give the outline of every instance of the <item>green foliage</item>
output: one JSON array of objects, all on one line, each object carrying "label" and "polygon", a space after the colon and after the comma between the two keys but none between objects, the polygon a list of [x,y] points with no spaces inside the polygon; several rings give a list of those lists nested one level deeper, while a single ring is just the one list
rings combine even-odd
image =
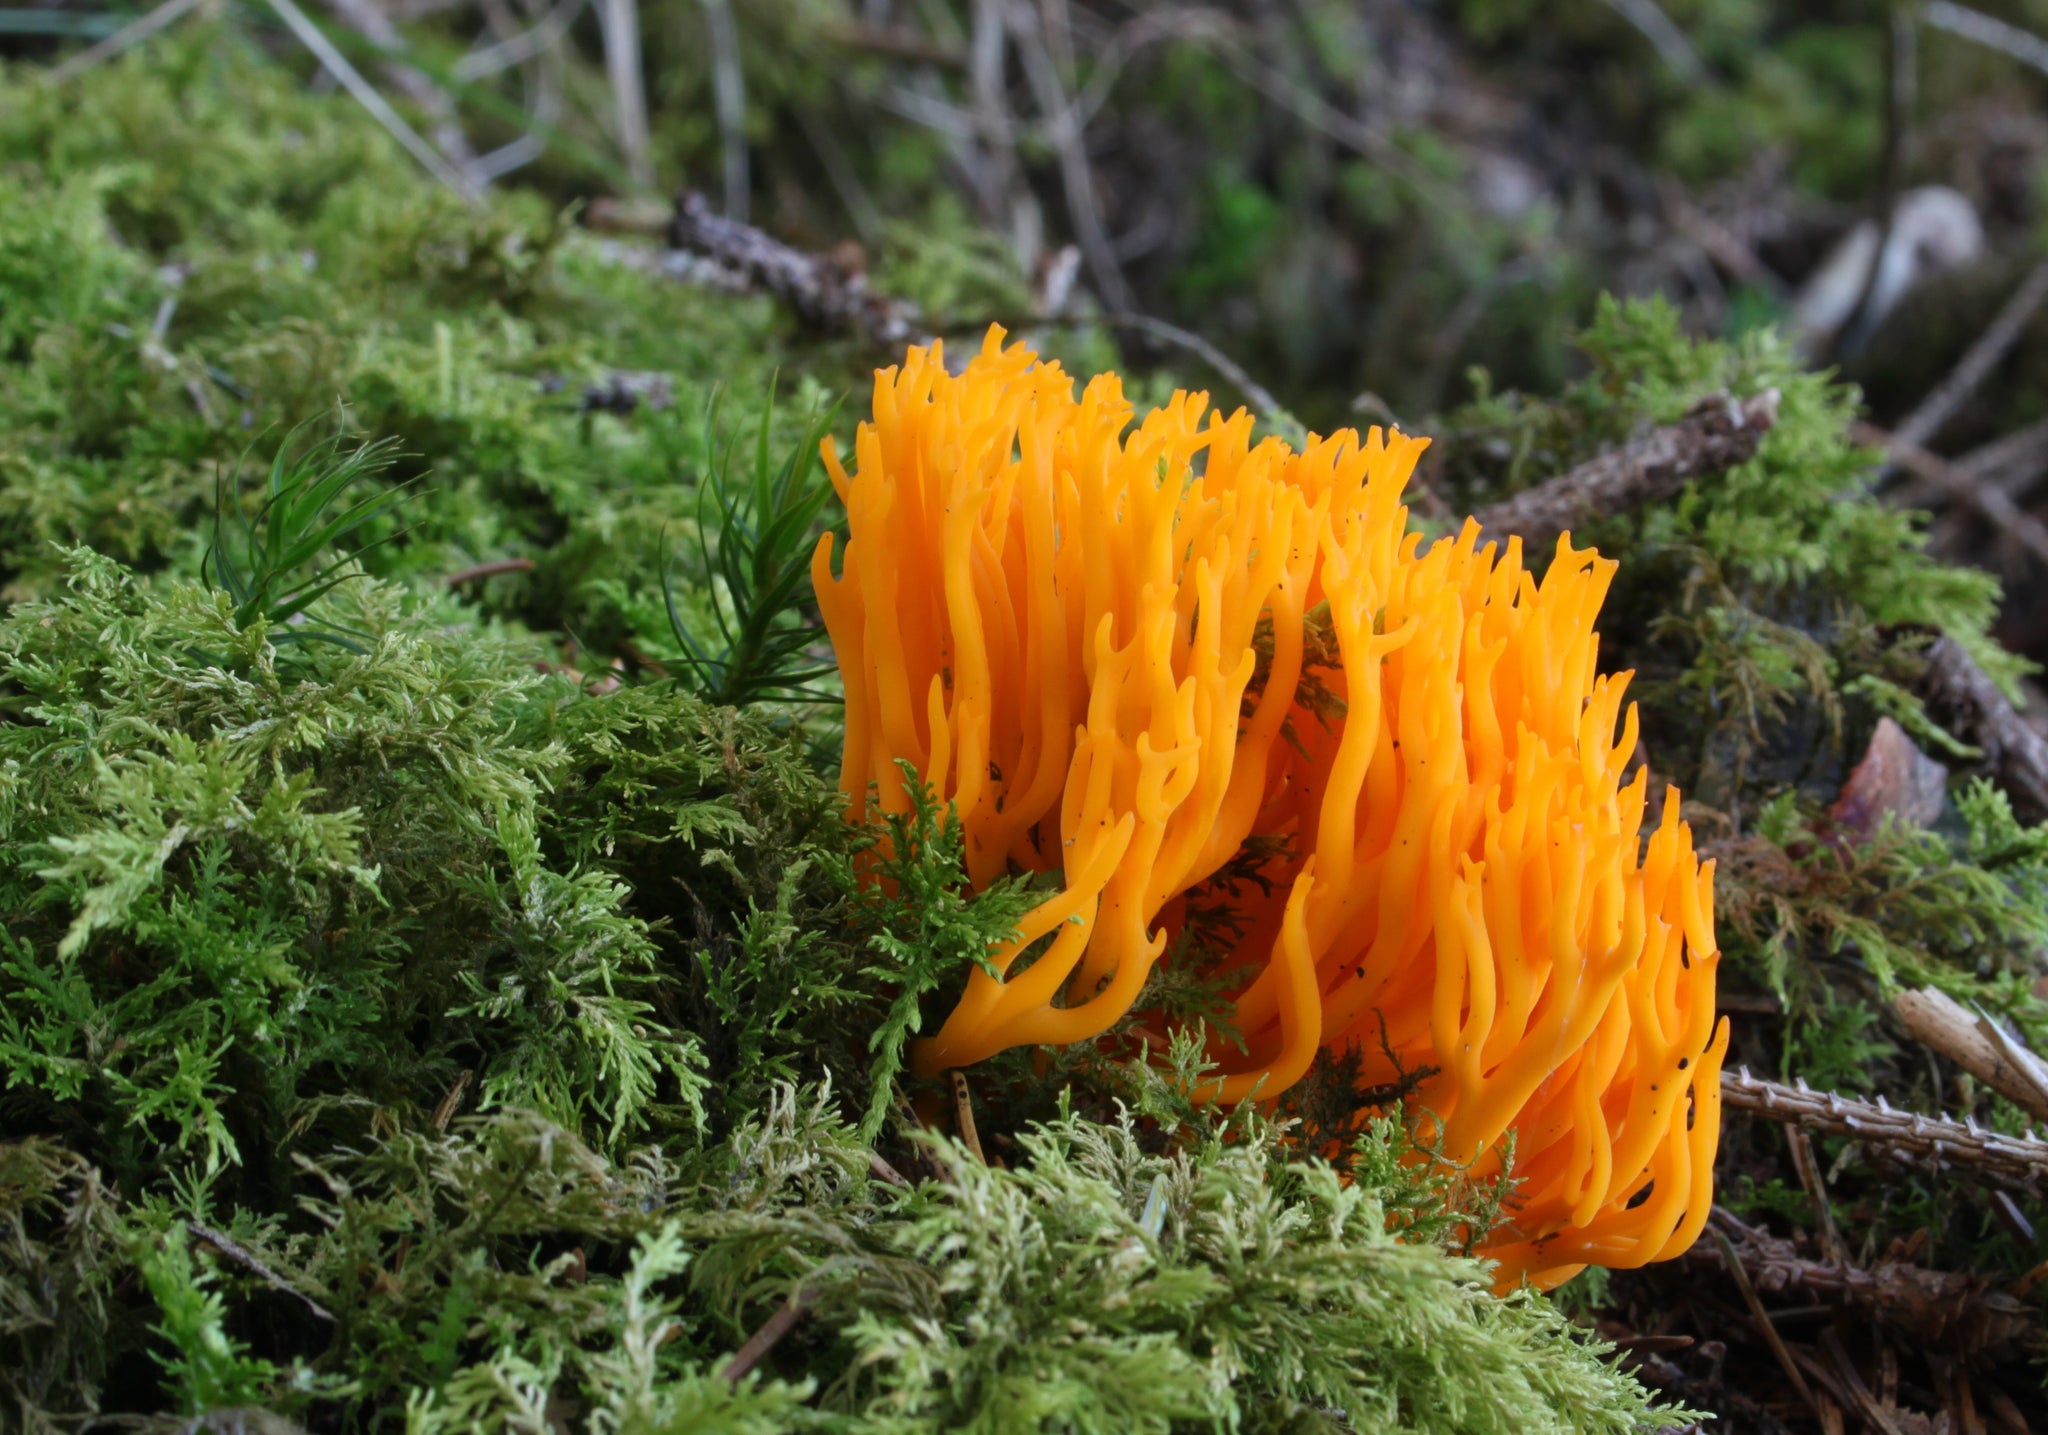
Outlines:
[{"label": "green foliage", "polygon": [[[709,451],[698,488],[697,539],[704,572],[702,585],[722,647],[715,653],[697,639],[679,613],[670,565],[663,563],[661,588],[672,635],[683,652],[678,662],[686,685],[715,704],[741,706],[767,698],[800,701],[830,700],[815,684],[836,677],[836,666],[816,661],[816,650],[826,639],[821,624],[803,618],[797,607],[809,599],[810,558],[820,518],[833,494],[820,460],[819,444],[831,422],[831,413],[808,420],[791,453],[779,463],[771,461],[772,389],[758,426],[750,484],[735,483],[730,445],[722,457]],[[707,418],[706,450],[716,447],[714,410]],[[715,557],[708,535],[717,534]]]},{"label": "green foliage", "polygon": [[901,777],[911,805],[908,811],[887,814],[874,872],[878,880],[867,898],[871,931],[864,974],[895,994],[867,1042],[873,1056],[870,1101],[859,1130],[870,1141],[880,1132],[910,1038],[921,1030],[923,999],[944,986],[957,992],[975,963],[997,976],[987,957],[997,945],[1013,936],[1019,923],[1038,898],[1023,879],[1002,879],[974,897],[965,896],[965,835],[956,813],[939,807],[909,762],[900,762]]},{"label": "green foliage", "polygon": [[154,1332],[170,1350],[158,1356],[175,1391],[175,1400],[182,1413],[197,1414],[258,1401],[278,1372],[269,1362],[250,1357],[223,1327],[225,1303],[194,1265],[183,1228],[174,1226],[153,1238],[139,1241],[134,1262],[162,1318]]},{"label": "green foliage", "polygon": [[237,485],[224,477],[216,501],[214,540],[202,565],[202,574],[222,587],[234,602],[233,622],[242,629],[260,622],[279,629],[274,642],[324,641],[361,653],[362,649],[347,635],[303,624],[310,608],[329,591],[361,573],[355,565],[373,541],[387,541],[390,535],[356,543],[349,551],[328,557],[357,533],[394,508],[405,497],[403,489],[384,489],[359,496],[337,513],[331,510],[356,484],[391,466],[393,458],[389,441],[360,445],[345,454],[339,434],[298,450],[296,430],[283,440],[269,470],[260,505],[253,518],[244,511]]}]

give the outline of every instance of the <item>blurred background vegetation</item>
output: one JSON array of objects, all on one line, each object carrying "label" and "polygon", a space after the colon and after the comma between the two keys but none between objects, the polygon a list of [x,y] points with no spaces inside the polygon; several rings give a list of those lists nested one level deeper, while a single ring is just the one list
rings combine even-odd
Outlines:
[{"label": "blurred background vegetation", "polygon": [[[343,83],[307,36],[407,117],[421,160],[453,190],[515,184],[589,227],[634,227],[682,189],[702,190],[713,209],[866,273],[875,290],[916,301],[928,330],[972,335],[988,322],[1151,315],[1209,338],[1313,427],[1396,415],[1412,426],[1474,398],[1482,364],[1496,387],[1552,393],[1579,373],[1571,339],[1601,292],[1667,295],[1695,334],[1727,338],[1776,323],[1864,388],[1879,429],[1903,419],[1982,333],[2036,256],[2048,135],[2048,3],[1884,4],[1868,0],[1248,0],[1224,5],[1118,0],[336,0],[313,6],[177,1],[157,10],[225,15],[321,88]],[[2040,420],[2048,322],[2030,314],[2004,362],[1925,443],[2013,502],[2041,501],[2048,439],[1985,456],[1984,444]],[[1988,518],[1965,484],[1900,475],[1897,497],[1942,511],[1936,546],[2007,581],[2006,643],[2048,657],[2048,534]],[[67,0],[0,10],[7,48],[20,56],[70,53],[143,13]],[[162,140],[108,115],[89,138],[143,156]],[[1128,325],[1118,335],[1135,360],[1163,358],[1156,342]],[[133,215],[162,229],[176,214]]]}]

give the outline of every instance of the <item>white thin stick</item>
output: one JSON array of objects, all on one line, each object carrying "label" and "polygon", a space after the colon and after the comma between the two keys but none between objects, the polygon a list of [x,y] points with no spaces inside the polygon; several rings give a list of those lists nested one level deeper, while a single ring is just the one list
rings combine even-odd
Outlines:
[{"label": "white thin stick", "polygon": [[616,116],[617,138],[632,177],[642,185],[652,188],[654,180],[650,151],[637,0],[602,0],[599,11],[608,77],[613,94]]},{"label": "white thin stick", "polygon": [[749,160],[745,131],[745,92],[737,30],[728,0],[700,0],[710,41],[715,115],[721,142],[721,162],[725,217],[741,222],[747,221],[750,189]]},{"label": "white thin stick", "polygon": [[169,26],[200,5],[205,0],[167,0],[164,4],[136,19],[54,67],[50,73],[53,83],[61,83],[116,56]]},{"label": "white thin stick", "polygon": [[2043,72],[2048,72],[2048,40],[1994,17],[1947,0],[1931,0],[1922,13],[1926,23],[1932,27],[2002,52]]},{"label": "white thin stick", "polygon": [[1687,37],[1653,0],[1608,0],[1609,6],[1647,39],[1665,62],[1680,78],[1696,84],[1706,77],[1705,67]]},{"label": "white thin stick", "polygon": [[588,0],[563,0],[533,26],[494,44],[466,55],[455,63],[452,72],[459,80],[474,81],[527,62],[558,43],[585,8]]},{"label": "white thin stick", "polygon": [[412,128],[292,0],[266,0],[271,7],[328,72],[434,176],[457,193],[474,202],[477,197],[467,181],[434,146]]}]

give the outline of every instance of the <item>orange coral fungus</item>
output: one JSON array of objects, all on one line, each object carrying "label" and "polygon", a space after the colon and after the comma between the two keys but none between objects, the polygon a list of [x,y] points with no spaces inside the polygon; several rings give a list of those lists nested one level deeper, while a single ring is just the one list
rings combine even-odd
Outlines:
[{"label": "orange coral fungus", "polygon": [[980,971],[914,1062],[927,1075],[1014,1047],[1096,1037],[1131,1012],[1154,965],[1199,909],[1234,904],[1238,937],[1203,960],[1232,979],[1241,1049],[1217,1042],[1214,1099],[1271,1098],[1304,1076],[1319,1048],[1356,1048],[1369,1084],[1429,1067],[1417,1093],[1435,1145],[1484,1174],[1514,1132],[1512,1216],[1485,1247],[1506,1280],[1552,1285],[1588,1263],[1627,1268],[1688,1247],[1708,1214],[1725,1028],[1715,1025],[1711,865],[1698,863],[1672,791],[1646,843],[1647,772],[1621,783],[1636,736],[1625,676],[1599,676],[1593,623],[1616,565],[1563,539],[1539,582],[1515,543],[1480,546],[1477,526],[1424,547],[1400,496],[1425,441],[1381,432],[1253,442],[1249,416],[1207,413],[1205,396],[1180,394],[1136,423],[1114,374],[1084,387],[995,331],[957,377],[935,346],[876,376],[873,418],[859,427],[853,473],[825,452],[851,524],[838,578],[828,537],[814,555],[814,581],[846,683],[843,784],[854,817],[909,805],[894,766],[905,759],[962,820],[973,884],[1013,871],[1059,872],[1060,885]]}]

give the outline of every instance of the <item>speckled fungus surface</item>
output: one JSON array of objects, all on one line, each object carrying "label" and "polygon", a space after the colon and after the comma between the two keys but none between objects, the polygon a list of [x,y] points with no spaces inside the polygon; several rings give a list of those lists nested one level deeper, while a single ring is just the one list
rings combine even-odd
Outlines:
[{"label": "speckled fungus surface", "polygon": [[1240,1046],[1216,1042],[1214,1100],[1270,1099],[1303,1077],[1320,1047],[1357,1048],[1368,1084],[1433,1067],[1415,1093],[1433,1144],[1481,1174],[1498,1169],[1510,1131],[1519,1189],[1486,1247],[1504,1281],[1554,1285],[1588,1263],[1625,1268],[1676,1255],[1696,1238],[1709,1210],[1726,1026],[1715,1024],[1712,864],[1699,864],[1672,791],[1650,831],[1646,769],[1623,781],[1636,733],[1624,675],[1599,675],[1594,621],[1616,565],[1563,539],[1540,581],[1474,526],[1425,547],[1400,494],[1426,441],[1394,434],[1312,436],[1300,452],[1185,393],[1137,421],[1114,374],[1084,386],[995,330],[957,376],[934,345],[879,373],[849,471],[828,444],[826,459],[850,518],[837,578],[829,537],[814,556],[815,585],[845,679],[847,719],[842,781],[854,818],[907,806],[900,761],[960,814],[973,884],[1022,869],[1061,878],[914,1056],[922,1074],[973,1063],[1009,1047],[1091,1038],[1126,1017],[1195,905],[1233,902],[1241,936],[1206,961],[1231,977]]}]

